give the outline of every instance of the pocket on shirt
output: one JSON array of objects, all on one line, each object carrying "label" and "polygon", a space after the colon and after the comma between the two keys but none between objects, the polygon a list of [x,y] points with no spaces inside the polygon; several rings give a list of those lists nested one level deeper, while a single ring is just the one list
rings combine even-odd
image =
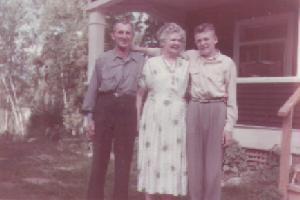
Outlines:
[{"label": "pocket on shirt", "polygon": [[111,73],[102,73],[101,87],[99,87],[103,90],[111,90],[115,89],[115,88],[117,85],[117,79],[115,74]]},{"label": "pocket on shirt", "polygon": [[110,80],[115,78],[115,74],[114,73],[102,72],[102,79],[105,80]]},{"label": "pocket on shirt", "polygon": [[225,78],[223,73],[219,72],[217,72],[211,73],[213,72],[209,73],[207,77],[213,82],[220,84],[223,84],[224,82],[224,78]]}]

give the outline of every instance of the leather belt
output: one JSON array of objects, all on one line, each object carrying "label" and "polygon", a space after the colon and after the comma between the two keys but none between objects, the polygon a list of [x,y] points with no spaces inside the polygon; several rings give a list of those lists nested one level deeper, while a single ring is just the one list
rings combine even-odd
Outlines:
[{"label": "leather belt", "polygon": [[192,98],[191,101],[203,103],[208,103],[221,102],[225,102],[225,103],[227,102],[227,98],[223,97],[218,97],[216,98],[206,99]]},{"label": "leather belt", "polygon": [[101,91],[97,93],[101,96],[104,96],[108,95],[109,96],[110,95],[116,97],[120,97],[121,95],[121,94],[115,91]]}]

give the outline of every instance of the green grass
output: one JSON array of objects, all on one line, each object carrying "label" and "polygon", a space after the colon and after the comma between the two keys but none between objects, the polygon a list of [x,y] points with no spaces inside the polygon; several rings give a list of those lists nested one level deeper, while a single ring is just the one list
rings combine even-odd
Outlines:
[{"label": "green grass", "polygon": [[[19,200],[84,200],[86,193],[91,160],[87,155],[87,146],[83,138],[66,138],[58,143],[54,143],[47,140],[36,140],[32,142],[20,141],[15,142],[0,138],[0,199]],[[274,188],[265,185],[247,184],[236,186],[227,186],[222,189],[222,200],[265,200],[269,200],[266,196],[271,196],[270,200],[276,200],[276,196],[272,197]],[[136,165],[136,154],[132,166],[130,184],[130,200],[143,200],[143,194],[136,191],[137,172]],[[111,161],[106,180],[105,194],[108,200],[112,193],[114,176],[113,173],[113,164]],[[38,184],[34,182],[26,181],[36,178],[46,182]],[[267,189],[266,195],[258,195],[265,189]],[[257,196],[253,199],[253,193],[259,196]]]}]

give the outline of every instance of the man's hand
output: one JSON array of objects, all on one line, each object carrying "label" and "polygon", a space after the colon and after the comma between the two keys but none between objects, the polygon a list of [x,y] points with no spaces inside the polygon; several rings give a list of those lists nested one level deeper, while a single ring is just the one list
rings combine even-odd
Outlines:
[{"label": "man's hand", "polygon": [[91,119],[86,118],[84,121],[84,129],[86,136],[89,140],[92,140],[95,134],[95,124],[93,120]]},{"label": "man's hand", "polygon": [[224,129],[223,134],[223,144],[225,147],[230,145],[233,141],[232,132],[226,131]]},{"label": "man's hand", "polygon": [[140,121],[140,117],[138,113],[137,120],[137,132],[139,132]]}]

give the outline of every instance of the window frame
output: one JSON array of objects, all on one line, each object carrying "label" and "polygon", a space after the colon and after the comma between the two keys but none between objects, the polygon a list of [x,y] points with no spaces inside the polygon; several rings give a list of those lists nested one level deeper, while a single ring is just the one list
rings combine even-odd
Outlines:
[{"label": "window frame", "polygon": [[[286,46],[284,55],[283,68],[283,73],[287,75],[275,77],[270,76],[254,77],[238,77],[238,83],[261,83],[294,82],[300,82],[300,78],[297,77],[297,70],[295,62],[294,56],[288,56],[290,55],[294,55],[296,51],[295,42],[297,41],[296,38],[296,16],[292,13],[286,13],[284,14],[273,15],[267,16],[262,16],[249,19],[243,19],[236,22],[234,32],[233,57],[238,67],[239,67],[240,55],[240,47],[247,42],[241,42],[240,37],[241,31],[245,28],[250,27],[254,27],[268,25],[275,25],[283,22],[286,23],[287,21],[287,35],[285,39],[285,44]],[[251,44],[256,42],[260,43],[272,41],[272,40],[277,41],[277,39],[259,39],[261,40],[248,42]]]}]

